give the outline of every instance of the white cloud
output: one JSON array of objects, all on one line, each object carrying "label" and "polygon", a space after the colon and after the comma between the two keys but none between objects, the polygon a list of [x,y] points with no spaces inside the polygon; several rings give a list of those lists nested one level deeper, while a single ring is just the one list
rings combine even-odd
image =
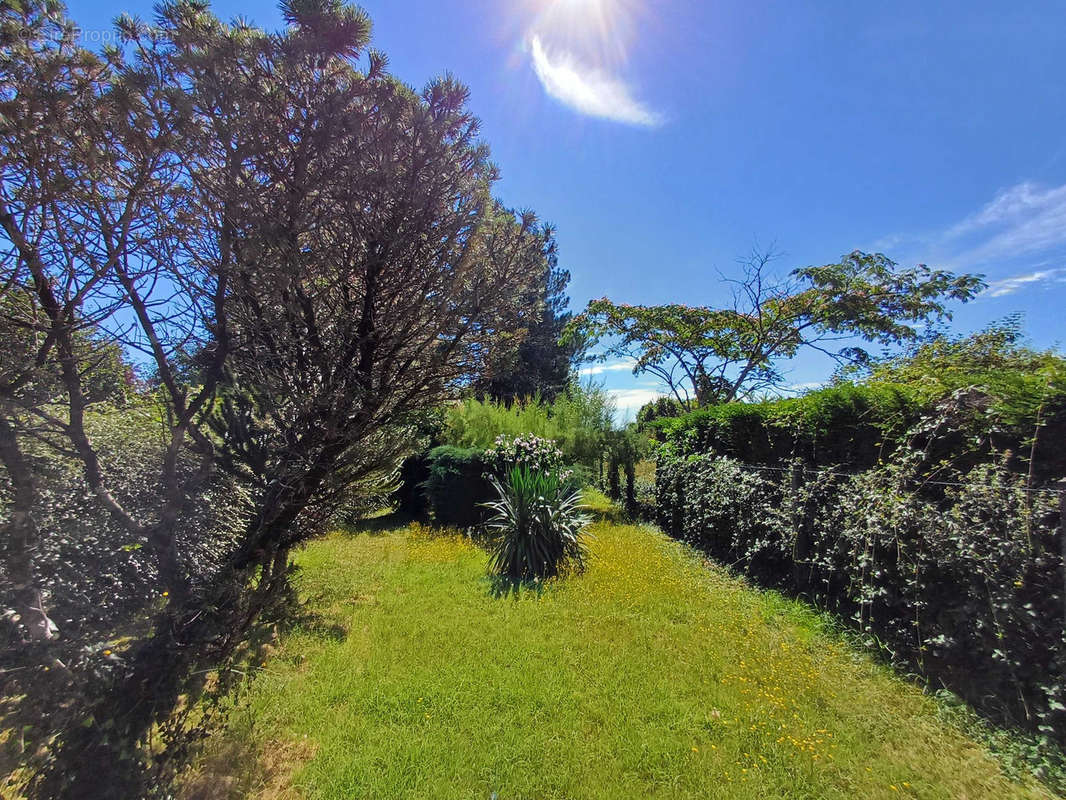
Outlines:
[{"label": "white cloud", "polygon": [[663,392],[651,389],[636,388],[632,389],[618,389],[608,390],[607,394],[613,399],[616,405],[616,418],[620,420],[633,419],[641,407],[650,402],[664,396]]},{"label": "white cloud", "polygon": [[947,231],[945,237],[946,242],[964,245],[958,259],[962,263],[980,265],[1031,254],[1044,253],[1066,247],[1066,185],[1046,189],[1030,182],[1024,182],[1000,192],[991,202]]},{"label": "white cloud", "polygon": [[1035,214],[1040,214],[1049,209],[1061,211],[1066,205],[1066,186],[1044,189],[1032,182],[1026,181],[1001,191],[979,211],[960,222],[948,232],[948,236],[957,236],[991,225],[1028,219]]},{"label": "white cloud", "polygon": [[929,231],[922,234],[885,236],[871,245],[874,250],[885,252],[897,260],[905,262],[922,262],[959,271],[978,272],[988,275],[988,289],[983,293],[985,297],[1003,297],[1023,290],[1066,283],[1066,249],[1066,185],[1046,188],[1029,180],[1000,191],[987,203],[955,224],[938,231]]},{"label": "white cloud", "polygon": [[799,393],[820,389],[826,385],[824,381],[815,381],[813,382],[804,382],[788,385],[783,388],[787,391]]},{"label": "white cloud", "polygon": [[579,377],[589,377],[599,375],[606,372],[621,371],[627,370],[631,371],[636,363],[635,359],[626,359],[621,361],[597,364],[592,366],[582,368],[578,371]]},{"label": "white cloud", "polygon": [[663,123],[663,116],[649,109],[633,97],[629,85],[599,70],[581,65],[568,53],[548,53],[538,35],[534,34],[528,39],[534,70],[543,87],[548,94],[565,105],[586,115],[637,126],[655,127]]},{"label": "white cloud", "polygon": [[991,297],[1000,297],[1012,294],[1031,285],[1045,285],[1049,283],[1066,283],[1066,269],[1060,267],[1059,269],[1041,270],[1025,274],[1021,274],[989,282],[985,294]]}]

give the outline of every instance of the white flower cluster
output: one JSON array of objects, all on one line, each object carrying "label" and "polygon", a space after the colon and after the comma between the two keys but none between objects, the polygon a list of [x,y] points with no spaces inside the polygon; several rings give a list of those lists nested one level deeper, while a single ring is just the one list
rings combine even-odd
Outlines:
[{"label": "white flower cluster", "polygon": [[569,479],[573,474],[572,470],[564,469],[564,455],[554,440],[530,434],[514,437],[502,433],[495,440],[492,448],[486,450],[484,456],[485,460],[497,474],[502,474],[517,466],[522,466],[532,471],[546,473],[556,473],[564,481]]}]

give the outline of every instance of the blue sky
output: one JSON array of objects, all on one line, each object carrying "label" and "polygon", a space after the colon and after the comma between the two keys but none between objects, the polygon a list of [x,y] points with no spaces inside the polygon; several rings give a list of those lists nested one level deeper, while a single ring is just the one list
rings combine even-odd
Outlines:
[{"label": "blue sky", "polygon": [[[498,193],[510,205],[530,208],[557,225],[561,263],[572,271],[571,297],[575,308],[600,295],[630,303],[678,302],[713,305],[727,298],[718,271],[729,273],[754,245],[776,243],[779,269],[831,262],[853,249],[878,250],[898,261],[984,273],[992,286],[984,296],[957,311],[954,328],[967,332],[1014,311],[1025,312],[1027,332],[1039,347],[1062,343],[1066,308],[1066,8],[1060,0],[1041,2],[986,0],[887,3],[649,0],[369,0],[362,4],[374,21],[374,45],[388,53],[392,72],[414,86],[448,70],[465,82],[503,176]],[[150,17],[150,0],[73,0],[69,10],[89,41],[121,10]],[[635,407],[657,391],[654,383],[616,367],[599,372],[624,406]],[[240,14],[267,28],[282,24],[276,6],[259,0],[224,0],[213,7],[225,19]],[[825,361],[808,356],[791,364],[790,379],[796,386],[822,381],[831,370]]]}]

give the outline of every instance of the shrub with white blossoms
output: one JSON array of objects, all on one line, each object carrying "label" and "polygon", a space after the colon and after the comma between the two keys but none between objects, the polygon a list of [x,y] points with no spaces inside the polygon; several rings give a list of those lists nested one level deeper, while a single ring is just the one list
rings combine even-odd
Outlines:
[{"label": "shrub with white blossoms", "polygon": [[567,481],[573,476],[573,470],[564,468],[564,455],[554,440],[540,437],[530,434],[514,437],[502,433],[496,438],[492,447],[485,451],[484,458],[492,474],[501,477],[507,475],[513,467],[524,467],[532,472],[557,475],[561,481]]}]

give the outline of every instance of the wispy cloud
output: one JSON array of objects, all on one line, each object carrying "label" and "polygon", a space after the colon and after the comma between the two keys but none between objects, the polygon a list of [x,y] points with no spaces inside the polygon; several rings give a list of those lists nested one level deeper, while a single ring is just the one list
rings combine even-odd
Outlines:
[{"label": "wispy cloud", "polygon": [[1046,285],[1050,283],[1066,283],[1066,267],[1057,269],[1043,270],[1013,276],[989,282],[985,294],[991,297],[1000,297],[1012,294],[1022,289],[1035,285]]},{"label": "wispy cloud", "polygon": [[940,230],[914,235],[888,235],[872,244],[873,249],[886,252],[901,261],[919,261],[953,269],[985,273],[990,277],[984,297],[1002,297],[1024,290],[1066,283],[1066,186],[1046,187],[1030,181],[1024,181],[1000,191],[988,202],[955,224]]},{"label": "wispy cloud", "polygon": [[1066,247],[1066,185],[1052,188],[1043,188],[1031,182],[1024,182],[1000,192],[991,202],[947,231],[945,238],[947,243],[955,242],[965,246],[958,259],[965,263],[980,265],[1020,256],[1043,253]]},{"label": "wispy cloud", "polygon": [[582,368],[578,371],[580,377],[589,377],[599,375],[606,372],[623,371],[631,371],[636,363],[632,358],[619,361],[598,364]]},{"label": "wispy cloud", "polygon": [[574,110],[590,116],[642,127],[657,127],[664,122],[662,115],[649,109],[634,97],[628,84],[598,69],[583,65],[567,52],[549,52],[537,34],[529,36],[529,45],[534,71],[547,94]]},{"label": "wispy cloud", "polygon": [[826,385],[824,381],[815,381],[811,382],[804,382],[792,384],[782,387],[787,391],[797,393],[802,393],[823,388]]}]

